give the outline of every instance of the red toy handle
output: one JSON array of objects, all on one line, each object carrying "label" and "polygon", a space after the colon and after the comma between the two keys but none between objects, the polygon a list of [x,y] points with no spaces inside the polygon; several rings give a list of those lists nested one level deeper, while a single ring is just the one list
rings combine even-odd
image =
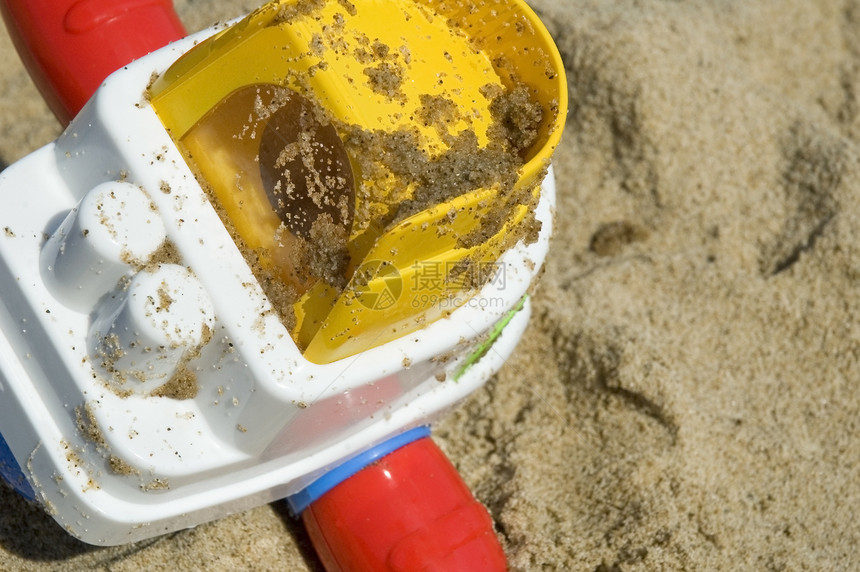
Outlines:
[{"label": "red toy handle", "polygon": [[42,95],[58,119],[65,125],[73,118],[109,74],[132,61],[186,35],[185,29],[175,12],[171,0],[3,0],[0,5],[7,27],[19,54]]},{"label": "red toy handle", "polygon": [[449,460],[429,437],[423,437],[393,451],[332,488],[309,505],[302,513],[303,520],[320,558],[329,572],[363,571],[386,572],[441,571],[497,572],[507,570],[505,555],[493,530],[493,524],[487,511],[473,496]]}]

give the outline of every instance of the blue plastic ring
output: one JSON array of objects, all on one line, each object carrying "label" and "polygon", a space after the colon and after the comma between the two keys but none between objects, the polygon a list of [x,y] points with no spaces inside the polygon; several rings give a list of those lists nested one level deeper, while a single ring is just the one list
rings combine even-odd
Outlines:
[{"label": "blue plastic ring", "polygon": [[8,445],[0,433],[0,478],[5,481],[18,493],[30,501],[35,500],[36,495],[26,478]]},{"label": "blue plastic ring", "polygon": [[290,496],[286,500],[293,515],[298,516],[313,502],[340,483],[344,481],[367,466],[384,456],[416,440],[430,435],[430,428],[426,426],[419,426],[391,438],[355,456],[321,476],[304,489]]}]

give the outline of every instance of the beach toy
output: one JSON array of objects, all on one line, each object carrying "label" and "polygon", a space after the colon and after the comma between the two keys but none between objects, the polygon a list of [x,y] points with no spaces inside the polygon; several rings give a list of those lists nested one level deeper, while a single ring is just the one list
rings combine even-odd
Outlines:
[{"label": "beach toy", "polygon": [[[540,271],[551,234],[554,187],[549,159],[560,138],[566,111],[566,86],[557,49],[533,12],[519,0],[450,3],[433,0],[365,0],[358,2],[270,2],[245,18],[184,38],[170,7],[162,2],[72,2],[34,17],[21,2],[7,2],[3,12],[21,50],[38,44],[39,18],[60,20],[62,33],[89,47],[103,25],[118,43],[143,12],[160,31],[135,54],[90,55],[104,73],[118,66],[77,113],[82,97],[44,63],[33,70],[59,118],[75,116],[60,138],[0,173],[0,475],[20,493],[39,502],[70,533],[91,544],[121,544],[170,532],[283,497],[302,518],[324,563],[330,570],[503,569],[506,564],[489,517],[430,438],[428,424],[486,381],[508,358],[529,320],[529,291]],[[175,36],[177,41],[150,54],[160,40]],[[82,63],[68,57],[66,75]],[[62,36],[49,48],[63,50]]]}]

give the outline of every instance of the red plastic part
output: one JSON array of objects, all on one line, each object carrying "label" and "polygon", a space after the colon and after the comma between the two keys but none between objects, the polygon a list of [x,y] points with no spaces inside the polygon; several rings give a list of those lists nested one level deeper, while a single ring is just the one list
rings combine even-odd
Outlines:
[{"label": "red plastic part", "polygon": [[369,571],[378,572],[459,571],[482,572],[507,570],[506,558],[493,529],[492,521],[487,511],[473,496],[451,463],[430,438],[421,438],[392,452],[331,489],[310,505],[301,515],[320,558],[329,572],[348,572]]},{"label": "red plastic part", "polygon": [[74,117],[110,73],[140,57],[186,35],[185,29],[175,12],[171,0],[2,0],[0,5],[7,27],[20,56],[47,103],[59,120],[65,125]]}]

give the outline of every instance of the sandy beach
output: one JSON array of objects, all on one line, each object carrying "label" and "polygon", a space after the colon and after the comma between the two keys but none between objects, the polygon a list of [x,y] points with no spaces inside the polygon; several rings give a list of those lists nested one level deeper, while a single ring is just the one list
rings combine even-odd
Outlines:
[{"label": "sandy beach", "polygon": [[[704,0],[533,0],[532,4],[556,39],[565,62],[570,92],[570,112],[564,139],[554,159],[558,187],[557,228],[529,329],[507,366],[434,428],[434,435],[491,514],[513,570],[605,571],[626,570],[852,570],[860,566],[860,441],[854,436],[860,417],[860,1]],[[0,569],[9,571],[138,570],[321,570],[301,527],[290,519],[283,504],[266,506],[188,530],[127,546],[98,549],[73,539],[50,518],[0,484]],[[57,137],[61,131],[20,64],[4,30],[0,40],[0,165],[5,167]],[[248,0],[181,0],[175,5],[190,31],[256,7]]]}]

